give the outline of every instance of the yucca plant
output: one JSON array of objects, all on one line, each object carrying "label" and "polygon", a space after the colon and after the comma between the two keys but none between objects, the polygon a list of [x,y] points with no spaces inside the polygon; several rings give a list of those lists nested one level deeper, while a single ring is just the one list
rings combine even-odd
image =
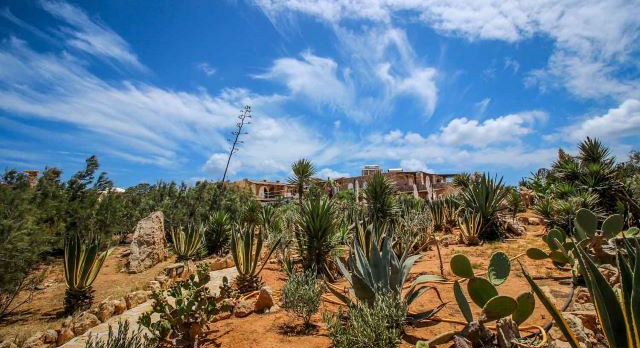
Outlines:
[{"label": "yucca plant", "polygon": [[368,180],[365,192],[365,197],[367,204],[369,221],[375,224],[392,223],[395,218],[399,215],[400,211],[396,195],[397,194],[394,183],[390,180],[384,177],[383,173],[376,173]]},{"label": "yucca plant", "polygon": [[185,230],[180,226],[169,231],[173,242],[173,246],[179,260],[188,260],[194,258],[201,249],[203,244],[205,228],[203,224],[194,224],[190,223]]},{"label": "yucca plant", "polygon": [[103,264],[110,253],[111,249],[100,252],[102,245],[101,239],[96,236],[81,237],[78,233],[73,233],[65,237],[64,250],[64,270],[65,280],[67,288],[65,292],[64,307],[66,313],[71,314],[79,310],[89,309],[93,300],[93,292],[92,285],[96,278]]},{"label": "yucca plant", "polygon": [[[336,262],[342,274],[351,285],[348,296],[330,284],[328,287],[335,296],[346,304],[351,305],[355,302],[363,303],[372,306],[380,294],[392,296],[404,301],[408,307],[414,301],[426,292],[433,289],[439,297],[437,289],[424,283],[445,280],[441,277],[432,275],[422,275],[416,278],[406,292],[402,292],[409,273],[413,265],[420,255],[409,256],[404,253],[399,259],[392,249],[391,238],[385,236],[380,251],[374,243],[370,245],[369,258],[356,239],[349,257],[349,269],[337,258]],[[445,302],[435,308],[418,313],[408,314],[407,319],[418,320],[431,317],[444,307]]]},{"label": "yucca plant", "polygon": [[217,254],[222,252],[227,248],[229,241],[229,236],[231,224],[228,214],[222,211],[216,211],[210,215],[206,225],[205,236],[205,246],[209,255]]},{"label": "yucca plant", "polygon": [[483,225],[479,237],[483,240],[495,240],[503,237],[502,229],[498,214],[507,208],[503,203],[508,193],[508,189],[504,186],[502,178],[491,177],[487,174],[483,174],[466,188],[461,191],[460,196],[461,206],[478,214],[482,217]]},{"label": "yucca plant", "polygon": [[242,226],[236,226],[231,235],[231,252],[238,274],[236,278],[236,285],[240,293],[244,293],[256,290],[263,284],[259,275],[265,265],[273,253],[280,243],[280,238],[276,241],[269,251],[262,265],[258,269],[258,265],[264,244],[264,234],[261,230],[256,234],[254,225],[244,225]]},{"label": "yucca plant", "polygon": [[305,270],[316,270],[318,274],[324,275],[332,279],[332,273],[330,268],[331,260],[336,254],[340,241],[340,233],[337,223],[335,209],[332,201],[325,197],[313,197],[308,199],[303,203],[304,208],[301,210],[295,234],[297,250]]},{"label": "yucca plant", "polygon": [[483,227],[483,220],[481,215],[471,212],[465,212],[460,215],[459,220],[459,224],[463,239],[466,245],[478,245],[480,241],[479,237]]}]

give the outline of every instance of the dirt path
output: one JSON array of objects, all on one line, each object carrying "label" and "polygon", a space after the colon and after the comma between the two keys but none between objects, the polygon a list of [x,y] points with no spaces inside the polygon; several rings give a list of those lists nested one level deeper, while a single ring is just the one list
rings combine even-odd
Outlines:
[{"label": "dirt path", "polygon": [[[117,329],[118,322],[128,320],[130,325],[130,330],[134,331],[138,329],[139,325],[137,323],[138,318],[144,313],[150,311],[152,304],[152,300],[148,300],[142,304],[129,310],[118,316],[115,316],[109,319],[105,322],[88,330],[86,333],[75,338],[60,347],[69,348],[84,348],[90,334],[102,338],[108,335],[109,326],[112,325],[114,329]],[[217,292],[222,283],[223,277],[227,277],[230,281],[237,275],[237,271],[235,267],[232,267],[224,269],[210,272],[211,280],[207,283],[207,287],[213,292]]]}]

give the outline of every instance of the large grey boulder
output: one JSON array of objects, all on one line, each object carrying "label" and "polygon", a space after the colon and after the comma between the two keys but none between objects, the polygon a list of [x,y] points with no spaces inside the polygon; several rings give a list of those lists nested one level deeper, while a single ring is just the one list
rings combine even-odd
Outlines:
[{"label": "large grey boulder", "polygon": [[152,213],[147,217],[138,222],[133,235],[133,240],[130,247],[131,253],[129,256],[129,266],[128,268],[130,273],[140,273],[152,267],[158,263],[165,260],[168,255],[165,239],[164,222],[164,216],[162,212],[158,211]]}]

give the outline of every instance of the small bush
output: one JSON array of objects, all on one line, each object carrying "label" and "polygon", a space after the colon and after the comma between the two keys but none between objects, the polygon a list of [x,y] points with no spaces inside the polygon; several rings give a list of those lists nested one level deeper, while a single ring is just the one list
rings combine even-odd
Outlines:
[{"label": "small bush", "polygon": [[311,270],[298,273],[291,274],[289,278],[286,282],[282,290],[282,307],[288,311],[293,313],[303,320],[305,328],[308,327],[312,315],[318,312],[320,304],[320,297],[323,291],[322,287],[317,281],[315,272]]},{"label": "small bush", "polygon": [[325,313],[324,319],[327,324],[329,333],[335,348],[348,348],[352,347],[373,348],[390,348],[398,346],[403,330],[402,328],[407,310],[406,303],[395,296],[385,296],[377,295],[372,308],[363,303],[350,306],[350,310],[346,315],[342,310],[333,315]]},{"label": "small bush", "polygon": [[150,348],[156,346],[156,341],[150,338],[145,334],[142,333],[142,327],[130,332],[129,327],[129,321],[118,321],[118,328],[116,332],[114,332],[113,327],[109,324],[109,328],[107,340],[102,340],[97,337],[90,334],[85,348]]}]

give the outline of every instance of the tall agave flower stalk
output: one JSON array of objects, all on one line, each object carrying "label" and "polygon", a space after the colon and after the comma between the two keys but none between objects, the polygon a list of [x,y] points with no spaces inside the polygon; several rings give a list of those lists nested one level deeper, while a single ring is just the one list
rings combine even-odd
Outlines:
[{"label": "tall agave flower stalk", "polygon": [[263,284],[259,275],[274,251],[280,245],[280,238],[276,241],[269,251],[262,265],[258,269],[258,265],[264,244],[264,234],[262,230],[255,234],[255,226],[250,225],[239,227],[237,225],[231,235],[231,252],[238,274],[236,281],[236,285],[240,293],[244,293],[258,289]]},{"label": "tall agave flower stalk", "polygon": [[101,239],[95,236],[91,236],[83,238],[78,233],[74,233],[65,237],[64,252],[64,270],[65,280],[67,288],[65,292],[64,307],[66,313],[71,314],[78,310],[89,309],[93,300],[93,292],[92,285],[96,278],[103,264],[110,253],[112,249],[108,249],[100,253]]}]

